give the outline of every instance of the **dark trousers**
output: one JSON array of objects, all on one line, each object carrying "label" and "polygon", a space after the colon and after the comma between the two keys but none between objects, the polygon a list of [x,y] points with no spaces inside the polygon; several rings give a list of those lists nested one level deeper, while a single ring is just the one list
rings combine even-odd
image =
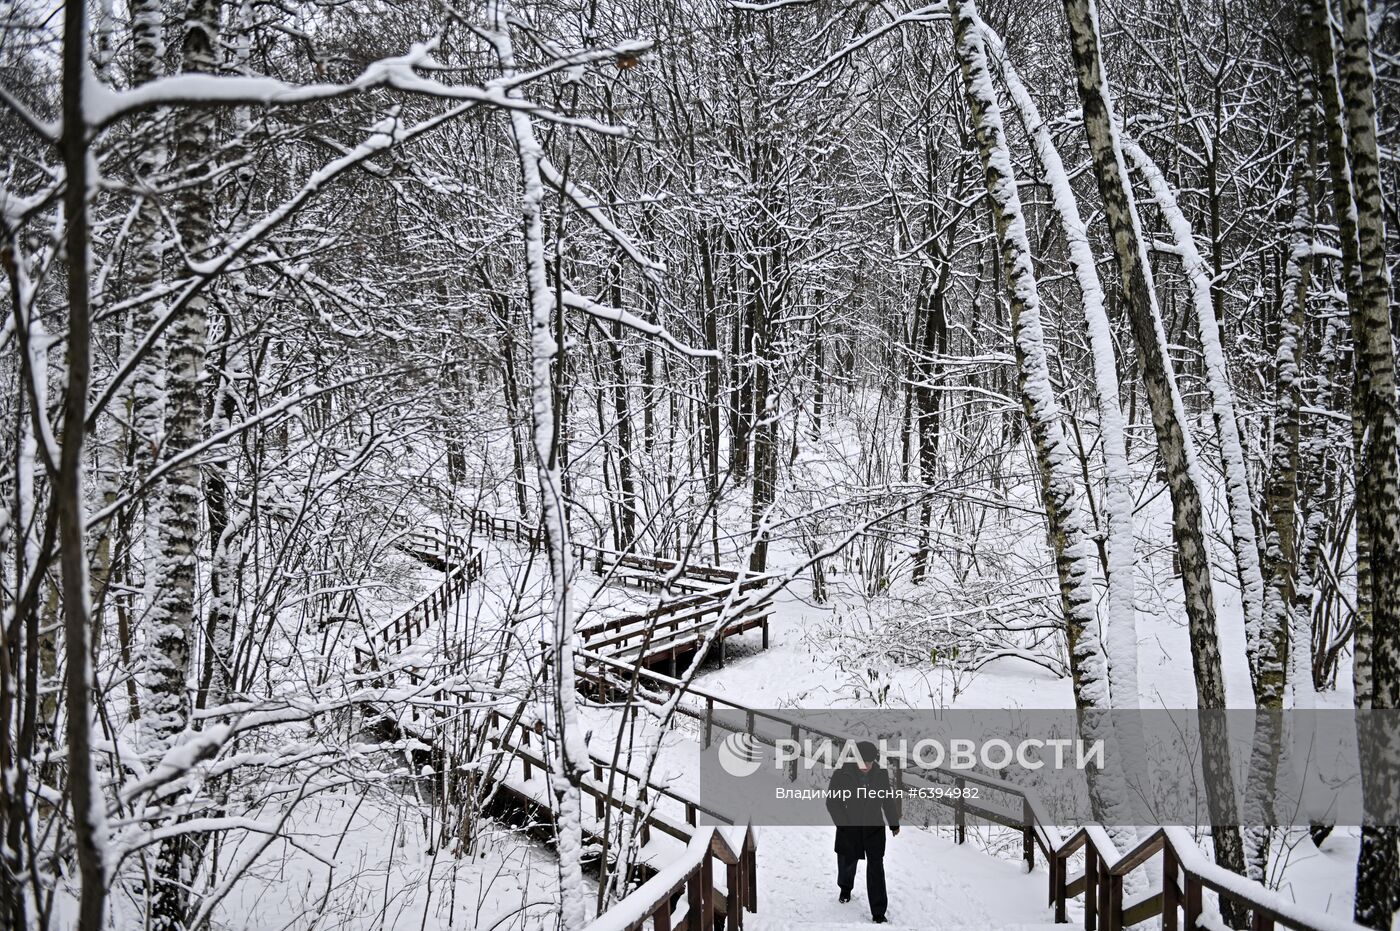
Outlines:
[{"label": "dark trousers", "polygon": [[[883,863],[883,856],[867,854],[865,858],[866,864],[866,887],[872,918],[884,917],[887,907],[887,896]],[[860,861],[859,856],[838,853],[838,886],[842,892],[849,893],[853,888],[857,866]]]}]

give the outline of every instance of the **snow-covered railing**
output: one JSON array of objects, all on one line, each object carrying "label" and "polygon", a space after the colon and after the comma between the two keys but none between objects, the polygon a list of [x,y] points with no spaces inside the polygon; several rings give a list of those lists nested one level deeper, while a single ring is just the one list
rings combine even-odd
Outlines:
[{"label": "snow-covered railing", "polygon": [[434,527],[410,527],[400,522],[400,531],[393,543],[397,548],[419,560],[436,568],[445,569],[455,565],[473,562],[479,563],[482,557],[481,551],[470,546],[463,538]]},{"label": "snow-covered railing", "polygon": [[[696,586],[731,585],[739,581],[742,591],[765,582],[764,577],[727,568],[625,552],[578,541],[571,541],[570,548],[578,561],[591,561],[598,575],[623,569],[644,573],[642,577],[626,575],[621,580],[657,587],[662,587],[667,576],[676,575],[672,585],[681,588],[692,588]],[[509,540],[532,547],[540,546],[542,538],[540,528],[515,518],[503,517],[481,509],[460,506],[453,509],[454,516],[459,516],[474,532],[496,539]]]},{"label": "snow-covered railing", "polygon": [[[1194,929],[1209,921],[1202,895],[1206,889],[1250,915],[1251,931],[1272,931],[1276,926],[1304,931],[1358,931],[1360,925],[1299,907],[1259,884],[1211,863],[1184,828],[1158,828],[1128,853],[1120,855],[1106,831],[1096,825],[1081,827],[1065,840],[1049,821],[1036,793],[1014,784],[975,773],[939,769],[895,770],[895,779],[903,784],[975,786],[1013,799],[1010,809],[971,803],[963,793],[929,794],[954,812],[954,842],[964,844],[968,817],[1019,831],[1027,870],[1033,868],[1038,847],[1049,866],[1049,898],[1057,923],[1067,923],[1067,900],[1083,895],[1085,931],[1118,931],[1160,914],[1164,930]],[[639,820],[644,844],[653,828],[687,843],[686,851],[587,926],[590,931],[638,931],[650,922],[657,931],[715,928],[717,903],[738,902],[744,907],[721,910],[742,928],[743,910],[756,911],[756,873],[752,829],[745,828],[737,851],[720,829],[695,827],[698,810],[724,821],[725,817],[666,787],[652,784],[596,756],[580,789],[594,801],[599,822],[608,806]],[[587,646],[575,651],[579,684],[606,699],[634,688],[666,698],[680,696],[677,711],[701,722],[703,745],[709,747],[716,726],[741,732],[770,745],[778,737],[843,739],[778,713],[755,710],[647,668],[647,659],[694,644],[724,604],[725,585],[742,579],[736,571],[701,567],[720,588],[677,599],[651,612],[600,621],[578,628]],[[516,722],[501,729],[499,717],[493,717],[494,743],[522,766],[526,783],[545,763],[545,747],[537,754],[530,745],[532,733],[547,740],[542,730]],[[472,529],[537,545],[539,533],[518,521],[474,511]],[[597,559],[617,557],[608,568],[622,566],[665,575],[674,573],[678,564],[578,545],[575,554],[591,553]],[[1159,890],[1124,902],[1124,877],[1160,856],[1162,881]],[[725,627],[759,617],[768,646],[767,608],[741,605],[739,613]],[[743,714],[743,729],[715,719],[715,709]],[[728,895],[714,883],[714,860],[726,866]],[[657,810],[662,801],[681,806],[683,822]],[[1071,858],[1082,852],[1084,870],[1070,877]]]},{"label": "snow-covered railing", "polygon": [[580,626],[577,631],[589,651],[624,659],[646,666],[663,659],[671,659],[697,648],[722,613],[730,612],[713,640],[721,666],[725,659],[725,641],[728,637],[761,627],[763,648],[768,648],[771,605],[767,603],[742,602],[736,606],[727,604],[724,595],[728,590],[717,591],[666,601],[652,610],[605,619]]},{"label": "snow-covered railing", "polygon": [[595,563],[595,571],[599,574],[619,568],[635,569],[649,574],[659,582],[667,576],[676,575],[679,582],[687,583],[728,586],[740,581],[742,590],[767,582],[764,576],[732,569],[658,557],[648,557],[584,543],[575,543],[575,549],[578,556],[591,555]]},{"label": "snow-covered railing", "polygon": [[[585,927],[587,931],[639,931],[650,922],[655,931],[669,931],[682,927],[689,931],[715,931],[717,912],[725,915],[727,927],[743,929],[743,911],[756,911],[753,832],[747,828],[741,837],[728,836],[725,829],[708,827],[696,830],[682,854],[623,899],[614,904]],[[726,877],[725,893],[721,893],[715,882],[716,862],[724,870]],[[740,907],[724,907],[737,903]]]},{"label": "snow-covered railing", "polygon": [[[1204,913],[1203,890],[1212,889],[1219,898],[1251,913],[1251,931],[1271,931],[1279,926],[1304,931],[1360,931],[1361,927],[1348,921],[1300,907],[1262,885],[1212,863],[1199,848],[1188,830],[1177,827],[1158,828],[1129,852],[1120,855],[1105,830],[1097,826],[1082,827],[1056,849],[1050,860],[1050,897],[1057,923],[1068,923],[1067,899],[1084,895],[1083,925],[1086,931],[1117,931],[1160,914],[1164,931],[1193,930],[1201,926]],[[1159,857],[1161,861],[1162,886],[1157,892],[1124,903],[1124,877]],[[1083,850],[1084,872],[1069,877],[1069,858]]]},{"label": "snow-covered railing", "polygon": [[512,540],[533,548],[539,546],[542,541],[540,528],[517,519],[499,516],[480,509],[461,509],[469,524],[473,533],[480,533],[492,538]]},{"label": "snow-covered railing", "polygon": [[481,551],[476,551],[468,561],[450,568],[443,581],[422,599],[368,635],[365,642],[354,644],[357,670],[378,669],[381,658],[393,657],[403,652],[427,629],[446,617],[451,607],[482,570]]},{"label": "snow-covered railing", "polygon": [[[579,786],[584,796],[593,799],[593,819],[601,825],[609,809],[636,820],[643,845],[649,844],[653,831],[684,842],[694,833],[700,812],[722,823],[732,823],[727,816],[668,786],[645,778],[599,755],[590,753],[590,772],[580,779]],[[545,773],[550,737],[538,720],[523,718],[513,719],[494,709],[488,720],[488,739],[509,764],[499,778],[509,775],[511,766],[517,765],[524,785],[530,783],[536,772]]]},{"label": "snow-covered railing", "polygon": [[[602,828],[610,811],[635,819],[644,849],[655,831],[687,845],[685,853],[667,863],[639,887],[612,906],[589,927],[635,929],[650,921],[655,928],[714,928],[716,912],[724,916],[728,927],[743,928],[742,910],[756,910],[756,846],[751,827],[697,827],[697,815],[701,812],[724,821],[724,817],[674,789],[648,780],[597,755],[591,755],[591,771],[578,780],[582,796],[593,799],[592,819],[584,819],[584,834],[600,848],[607,847]],[[547,793],[532,795],[530,785],[544,786],[535,774],[544,774],[550,737],[539,721],[510,717],[493,708],[488,721],[489,740],[506,764],[488,771],[505,792],[530,806],[547,807]],[[723,887],[715,883],[712,860],[718,859],[726,869]],[[685,910],[672,910],[671,901],[685,891]],[[698,924],[687,916],[700,916]]]}]

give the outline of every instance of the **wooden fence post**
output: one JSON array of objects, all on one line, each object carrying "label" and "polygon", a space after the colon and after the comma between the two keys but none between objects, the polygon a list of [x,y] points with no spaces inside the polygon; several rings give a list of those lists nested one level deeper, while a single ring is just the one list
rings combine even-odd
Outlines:
[{"label": "wooden fence post", "polygon": [[1198,926],[1202,910],[1202,887],[1200,881],[1188,871],[1185,876],[1184,903],[1185,918],[1184,925],[1186,931],[1194,931]]},{"label": "wooden fence post", "polygon": [[726,927],[732,931],[742,931],[744,921],[743,917],[744,907],[743,871],[741,863],[726,865],[726,882],[727,890],[725,914],[726,920]]},{"label": "wooden fence post", "polygon": [[1111,885],[1108,871],[1109,865],[1103,857],[1098,857],[1098,869],[1099,873],[1097,882],[1099,899],[1098,912],[1099,923],[1101,931],[1116,931],[1114,924],[1114,916],[1111,909]]},{"label": "wooden fence post", "polygon": [[743,856],[745,862],[747,901],[748,911],[757,912],[757,883],[756,850],[748,842],[746,838]]},{"label": "wooden fence post", "polygon": [[1084,843],[1084,931],[1096,931],[1097,925],[1097,882],[1098,876],[1097,853],[1091,841]]},{"label": "wooden fence post", "polygon": [[1107,876],[1107,906],[1104,910],[1104,931],[1118,931],[1122,928],[1123,876],[1111,874]]},{"label": "wooden fence post", "polygon": [[965,843],[966,829],[966,817],[964,797],[965,793],[965,779],[958,776],[955,780],[955,797],[954,802],[955,824],[955,844],[961,845]]},{"label": "wooden fence post", "polygon": [[687,929],[698,928],[700,917],[703,911],[703,902],[704,898],[701,886],[702,879],[700,866],[696,865],[689,874],[686,881],[687,901],[687,908],[686,925]]},{"label": "wooden fence post", "polygon": [[1059,852],[1055,851],[1050,855],[1051,897],[1054,908],[1054,922],[1060,924],[1068,923],[1066,903],[1066,896],[1068,859],[1060,856]]},{"label": "wooden fence post", "polygon": [[1023,836],[1022,840],[1023,856],[1027,873],[1031,872],[1034,868],[1035,845],[1034,840],[1034,816],[1029,798],[1023,796]]},{"label": "wooden fence post", "polygon": [[699,927],[704,931],[714,931],[715,919],[715,895],[713,873],[714,858],[711,851],[707,850],[702,860],[701,869],[701,886],[702,902]]},{"label": "wooden fence post", "polygon": [[1180,903],[1180,891],[1177,879],[1177,858],[1169,840],[1164,840],[1162,854],[1162,931],[1178,931],[1178,910]]}]

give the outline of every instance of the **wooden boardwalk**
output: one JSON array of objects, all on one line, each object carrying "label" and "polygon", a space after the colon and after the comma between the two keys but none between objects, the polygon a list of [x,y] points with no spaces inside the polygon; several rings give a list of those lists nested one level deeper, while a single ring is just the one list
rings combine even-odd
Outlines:
[{"label": "wooden boardwalk", "polygon": [[[1249,912],[1251,931],[1291,928],[1306,931],[1360,929],[1346,920],[1285,905],[1265,888],[1216,866],[1202,853],[1188,830],[1172,828],[1155,829],[1131,851],[1119,852],[1104,829],[1096,825],[1081,826],[1066,838],[1049,820],[1035,794],[1011,783],[963,771],[894,769],[896,784],[948,788],[979,787],[976,805],[959,793],[929,794],[951,810],[955,843],[965,844],[968,822],[997,826],[1020,834],[1020,854],[1029,871],[1041,857],[1048,867],[1047,905],[1058,924],[1069,921],[1068,902],[1082,897],[1085,931],[1116,931],[1157,916],[1163,929],[1195,929],[1206,912],[1205,889]],[[771,745],[777,737],[843,739],[780,713],[760,711],[687,684],[655,668],[692,653],[708,639],[722,645],[726,637],[761,627],[767,647],[769,608],[744,596],[766,581],[715,567],[690,567],[587,547],[575,551],[607,569],[626,569],[630,582],[674,590],[682,578],[693,590],[652,610],[581,626],[576,672],[580,687],[607,701],[625,694],[675,702],[676,712],[695,721],[707,748],[724,728]],[[755,836],[750,826],[697,827],[699,812],[718,822],[729,819],[694,799],[594,756],[579,789],[594,805],[584,825],[586,839],[606,850],[608,820],[613,815],[637,818],[643,847],[636,888],[593,923],[591,931],[711,931],[728,926],[742,929],[744,911],[758,911],[758,883]],[[434,530],[401,547],[427,562],[448,567],[446,580],[422,602],[380,629],[357,660],[363,669],[402,652],[481,572],[481,554],[461,540]],[[549,738],[540,724],[490,711],[490,742],[505,763],[493,771],[500,792],[547,819],[551,806],[545,778]],[[539,531],[513,520],[475,511],[470,517],[473,531],[538,547]],[[1140,870],[1162,877],[1154,889],[1127,902],[1124,893],[1126,877]],[[442,713],[473,696],[445,688],[433,694]],[[424,681],[409,669],[416,685]]]}]

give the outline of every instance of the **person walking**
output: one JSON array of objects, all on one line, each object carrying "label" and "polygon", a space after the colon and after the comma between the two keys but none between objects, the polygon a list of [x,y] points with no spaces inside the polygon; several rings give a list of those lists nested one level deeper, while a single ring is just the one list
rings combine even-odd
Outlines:
[{"label": "person walking", "polygon": [[873,922],[885,923],[888,904],[883,862],[886,846],[885,828],[887,824],[892,837],[899,835],[900,806],[892,791],[888,772],[878,765],[878,750],[873,742],[861,741],[857,746],[860,762],[840,765],[831,778],[826,806],[836,828],[835,851],[837,855],[839,902],[849,903],[859,860],[866,860],[866,887]]}]

